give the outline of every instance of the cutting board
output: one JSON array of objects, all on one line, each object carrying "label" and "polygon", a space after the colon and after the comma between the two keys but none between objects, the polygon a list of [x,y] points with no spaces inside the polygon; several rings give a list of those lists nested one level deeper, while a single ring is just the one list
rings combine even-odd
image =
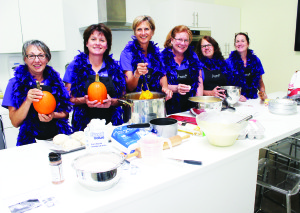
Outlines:
[{"label": "cutting board", "polygon": [[192,123],[191,124],[197,125],[196,120],[196,118],[194,117],[183,116],[177,115],[171,115],[167,117],[175,119],[182,122]]}]

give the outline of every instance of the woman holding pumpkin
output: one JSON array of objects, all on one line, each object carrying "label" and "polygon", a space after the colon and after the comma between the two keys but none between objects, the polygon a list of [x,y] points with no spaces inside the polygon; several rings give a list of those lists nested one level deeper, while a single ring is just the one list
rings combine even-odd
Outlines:
[{"label": "woman holding pumpkin", "polygon": [[[25,65],[20,65],[15,68],[14,78],[10,79],[6,89],[2,104],[3,107],[8,108],[9,112],[9,116],[14,127],[20,127],[19,134],[17,140],[17,146],[34,143],[36,139],[44,140],[49,139],[60,133],[65,134],[71,134],[71,129],[68,123],[68,114],[71,110],[71,104],[69,101],[69,96],[58,73],[51,67],[47,65],[51,58],[51,54],[49,48],[42,41],[36,40],[26,41],[23,45],[22,54]],[[38,89],[36,81],[37,81],[41,84],[42,90],[51,92],[56,100],[56,106],[55,111],[48,114],[42,114],[38,113],[39,109],[33,107],[33,103],[37,103],[42,99],[46,101],[43,97],[44,93]],[[49,102],[46,106],[43,106],[44,109],[53,104]]]},{"label": "woman holding pumpkin", "polygon": [[166,102],[167,114],[171,114],[186,111],[191,109],[189,108],[195,107],[194,103],[191,102],[187,99],[192,96],[203,96],[203,86],[201,74],[201,64],[196,54],[190,46],[189,46],[192,40],[192,33],[188,27],[183,25],[180,25],[173,28],[168,34],[164,45],[165,49],[161,52],[161,59],[163,66],[165,72],[168,80],[168,84],[169,89],[173,91],[174,94],[172,98]]},{"label": "woman holding pumpkin", "polygon": [[[155,28],[155,24],[153,19],[149,16],[142,15],[135,18],[133,22],[132,28],[134,32],[133,41],[129,41],[125,48],[122,52],[120,58],[120,65],[126,76],[126,85],[127,91],[131,92],[133,91],[138,92],[142,90],[161,91],[167,94],[167,99],[171,98],[173,93],[168,87],[167,79],[165,75],[162,70],[160,59],[160,53],[159,48],[151,39],[154,34]],[[145,82],[146,81],[149,88],[146,87]]]},{"label": "woman holding pumpkin", "polygon": [[[83,35],[84,43],[84,52],[80,52],[69,65],[64,76],[63,80],[68,91],[70,91],[71,97],[71,102],[74,103],[74,108],[72,122],[72,126],[74,131],[84,130],[91,119],[96,118],[105,119],[107,123],[112,122],[113,125],[119,125],[123,123],[122,115],[123,111],[119,105],[117,99],[125,93],[125,77],[118,64],[109,53],[111,49],[112,41],[112,37],[111,30],[101,23],[91,25],[85,30]],[[90,101],[87,92],[89,87],[95,80],[96,73],[98,74],[101,82],[104,84],[107,90],[107,96],[103,102],[99,102],[98,100]]]}]

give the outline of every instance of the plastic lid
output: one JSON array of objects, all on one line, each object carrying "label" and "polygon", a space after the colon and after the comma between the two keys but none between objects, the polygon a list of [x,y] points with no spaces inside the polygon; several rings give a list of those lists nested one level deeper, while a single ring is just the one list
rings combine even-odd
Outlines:
[{"label": "plastic lid", "polygon": [[59,153],[58,153],[53,152],[49,153],[49,158],[50,162],[53,162],[61,160],[61,154]]}]

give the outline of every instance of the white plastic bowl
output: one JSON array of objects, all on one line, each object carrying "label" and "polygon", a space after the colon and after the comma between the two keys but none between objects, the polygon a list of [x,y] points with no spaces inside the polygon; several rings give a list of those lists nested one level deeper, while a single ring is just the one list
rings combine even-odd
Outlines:
[{"label": "white plastic bowl", "polygon": [[200,128],[205,134],[207,138],[209,143],[216,146],[222,146],[220,147],[230,146],[234,144],[242,130],[246,128],[248,122],[244,121],[240,123],[236,123],[246,116],[231,112],[222,111],[220,112],[204,112],[196,116],[197,123]]}]

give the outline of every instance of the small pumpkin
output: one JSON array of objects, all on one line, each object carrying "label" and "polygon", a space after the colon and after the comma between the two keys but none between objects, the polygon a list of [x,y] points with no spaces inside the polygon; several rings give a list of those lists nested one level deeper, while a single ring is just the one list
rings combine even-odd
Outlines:
[{"label": "small pumpkin", "polygon": [[[56,101],[54,97],[50,92],[46,91],[42,91],[43,93],[43,97],[38,101],[40,102],[33,102],[33,106],[38,113],[43,114],[49,114],[53,112],[55,110],[56,106]],[[37,88],[40,89],[40,84],[37,80]]]},{"label": "small pumpkin", "polygon": [[107,90],[105,86],[102,82],[99,81],[99,76],[100,75],[96,74],[95,80],[88,88],[88,97],[89,101],[93,101],[96,100],[102,104],[103,102],[103,100],[107,99]]}]

